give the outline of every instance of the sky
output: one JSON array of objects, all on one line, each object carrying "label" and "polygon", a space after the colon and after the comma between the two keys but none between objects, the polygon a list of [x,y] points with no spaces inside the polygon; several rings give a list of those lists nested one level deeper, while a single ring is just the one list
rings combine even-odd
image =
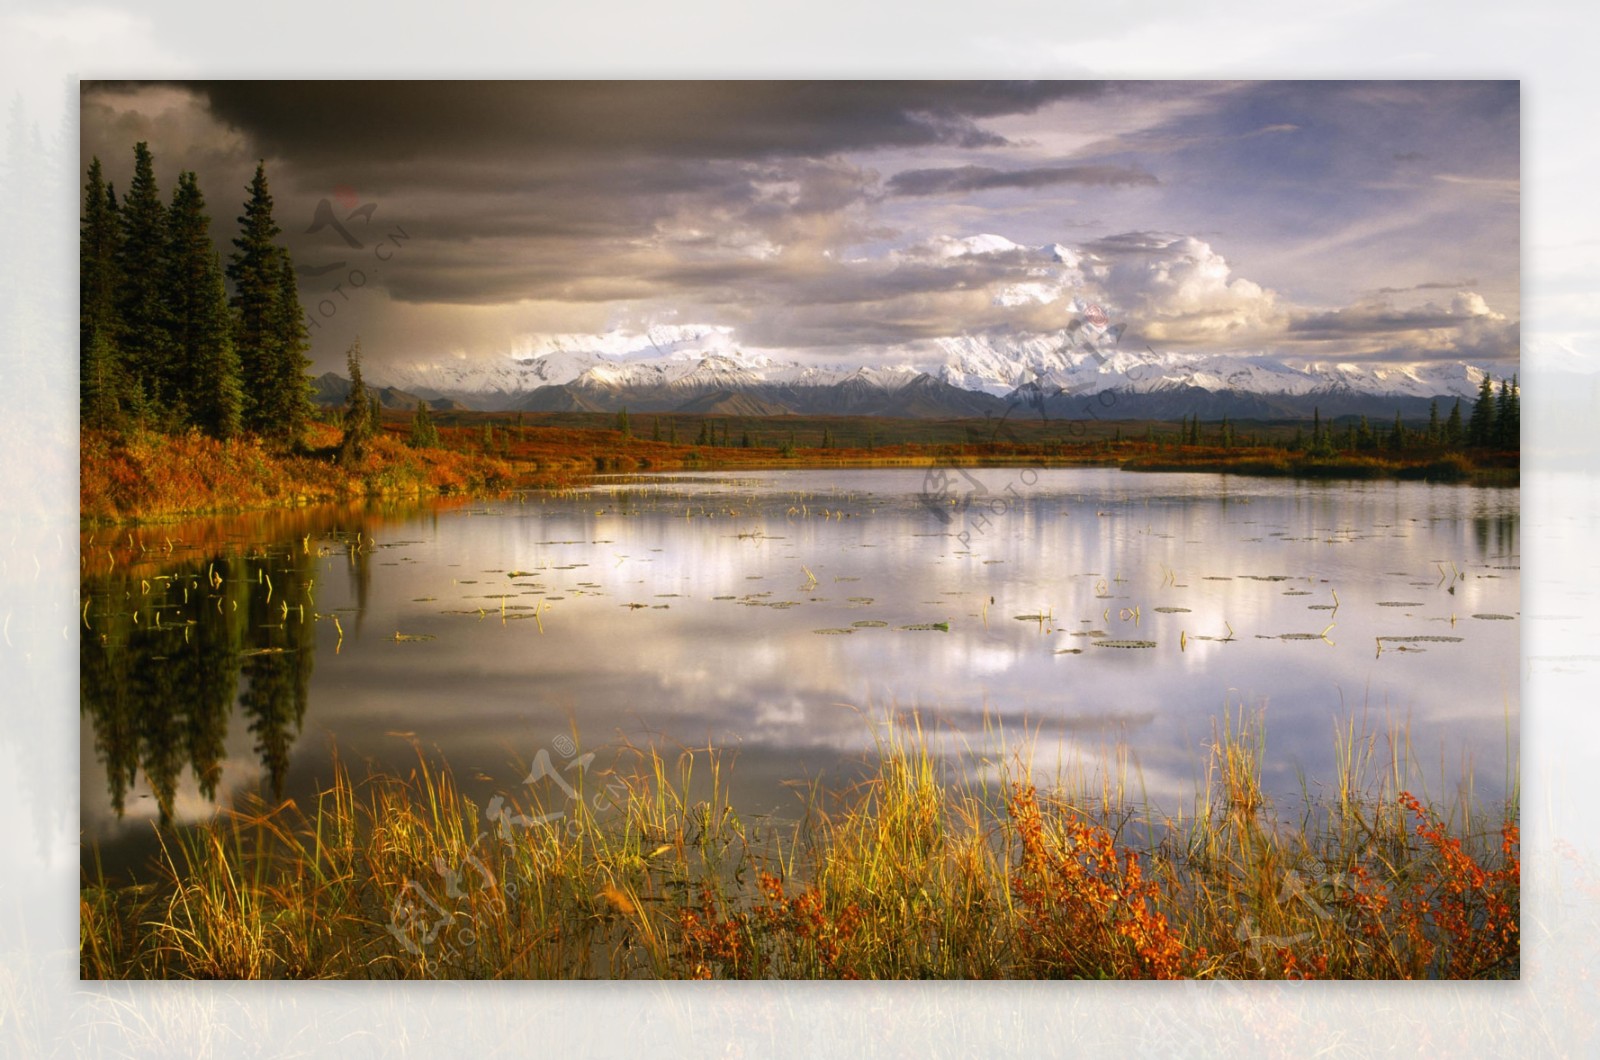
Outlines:
[{"label": "sky", "polygon": [[134,142],[148,141],[164,193],[183,169],[197,172],[224,255],[257,160],[264,161],[283,238],[300,269],[315,371],[342,367],[346,346],[359,335],[366,364],[528,355],[563,337],[696,324],[728,329],[740,348],[825,364],[914,362],[942,338],[976,333],[1049,337],[1093,305],[1126,328],[1122,343],[1182,352],[1360,364],[1464,361],[1503,372],[1519,362],[1520,92],[1516,81],[574,82],[84,82],[81,97],[81,159],[100,158],[117,189],[128,186]]}]

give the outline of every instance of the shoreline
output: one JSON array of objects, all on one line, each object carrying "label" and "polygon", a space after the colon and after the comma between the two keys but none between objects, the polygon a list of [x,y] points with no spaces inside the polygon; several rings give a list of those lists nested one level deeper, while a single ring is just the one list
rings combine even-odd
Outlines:
[{"label": "shoreline", "polygon": [[80,531],[174,523],[271,511],[294,511],[329,504],[445,498],[486,499],[517,490],[553,490],[588,485],[604,475],[694,471],[976,467],[1111,468],[1133,472],[1202,473],[1317,481],[1394,480],[1509,488],[1520,487],[1520,462],[1515,453],[1464,454],[1423,450],[1410,455],[1345,453],[1314,458],[1273,447],[1229,449],[1104,440],[1060,445],[898,443],[880,448],[762,448],[685,445],[629,437],[608,430],[502,426],[499,448],[494,448],[492,421],[487,421],[485,442],[477,443],[477,431],[456,426],[441,428],[445,446],[413,449],[403,441],[395,423],[387,424],[363,465],[350,470],[334,464],[338,429],[316,424],[300,453],[270,453],[252,438],[223,443],[197,436],[83,434],[80,441]]}]

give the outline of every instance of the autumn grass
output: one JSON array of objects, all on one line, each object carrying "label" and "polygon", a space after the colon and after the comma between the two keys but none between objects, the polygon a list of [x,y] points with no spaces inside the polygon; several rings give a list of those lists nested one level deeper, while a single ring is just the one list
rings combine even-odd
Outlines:
[{"label": "autumn grass", "polygon": [[476,805],[421,752],[411,775],[354,781],[341,769],[313,807],[255,805],[162,836],[158,882],[125,888],[88,878],[81,889],[81,970],[83,977],[364,978],[620,977],[625,978],[1499,978],[1519,975],[1520,854],[1514,801],[1493,813],[1430,807],[1393,783],[1407,774],[1402,744],[1346,729],[1337,793],[1287,822],[1273,812],[1260,784],[1264,739],[1259,716],[1219,718],[1195,811],[1174,818],[1088,790],[1040,786],[1022,754],[1011,752],[1003,768],[949,772],[913,718],[884,725],[865,781],[839,792],[812,791],[799,822],[744,821],[728,799],[728,760],[714,751],[633,751],[627,768],[571,772],[575,797],[544,806]]},{"label": "autumn grass", "polygon": [[1407,450],[1374,452],[1340,451],[1319,455],[1270,446],[1236,447],[1184,446],[1164,449],[1147,447],[1126,453],[1117,466],[1130,471],[1217,472],[1246,475],[1311,479],[1407,479],[1451,483],[1469,482],[1482,485],[1517,485],[1519,478],[1519,454],[1513,451],[1458,451],[1435,446],[1417,446]]},{"label": "autumn grass", "polygon": [[234,512],[375,497],[396,498],[491,492],[513,484],[512,468],[494,455],[459,449],[414,449],[395,431],[385,431],[372,440],[364,460],[350,468],[336,462],[340,431],[327,424],[315,423],[308,430],[302,446],[294,452],[280,452],[252,435],[222,442],[195,431],[175,436],[137,429],[126,433],[84,430],[80,437],[80,516],[91,525],[135,521],[165,521],[191,515]]},{"label": "autumn grass", "polygon": [[[338,465],[340,430],[326,422],[313,423],[294,452],[279,451],[250,436],[223,442],[192,432],[176,436],[137,430],[125,433],[85,430],[80,436],[80,510],[85,523],[100,525],[378,497],[393,498],[492,494],[510,488],[563,489],[586,485],[602,474],[733,469],[996,466],[1117,467],[1128,470],[1210,472],[1307,478],[1404,478],[1514,486],[1518,476],[1518,454],[1419,446],[1400,452],[1337,452],[1315,456],[1273,444],[1243,446],[1175,445],[1121,438],[1124,425],[1132,433],[1140,424],[1068,421],[887,420],[871,417],[740,417],[673,414],[638,418],[640,433],[626,435],[610,425],[612,418],[590,414],[441,413],[437,418],[440,445],[418,449],[407,444],[409,418],[388,414],[358,467]],[[703,430],[728,444],[688,443]]]}]

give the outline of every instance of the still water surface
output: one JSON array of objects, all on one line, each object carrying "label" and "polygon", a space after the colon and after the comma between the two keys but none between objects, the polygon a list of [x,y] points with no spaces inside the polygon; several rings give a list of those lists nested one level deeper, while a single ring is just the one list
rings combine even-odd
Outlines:
[{"label": "still water surface", "polygon": [[1215,723],[1229,707],[1265,712],[1268,790],[1285,804],[1332,781],[1336,727],[1408,728],[1414,785],[1448,800],[1470,779],[1479,802],[1500,798],[1518,751],[1519,491],[1410,483],[1315,483],[1223,476],[1010,468],[951,473],[970,508],[928,507],[923,470],[818,470],[688,474],[610,482],[561,497],[535,495],[486,504],[274,514],[178,531],[106,531],[85,538],[81,636],[83,837],[114,872],[148,856],[152,819],[196,820],[245,792],[314,802],[337,756],[354,771],[408,772],[420,748],[445,760],[480,805],[495,791],[516,796],[541,750],[556,767],[592,750],[604,762],[630,746],[719,747],[732,754],[735,800],[746,813],[797,814],[804,781],[840,784],[858,772],[886,710],[917,711],[933,746],[969,764],[1031,741],[1035,773],[1120,773],[1137,796],[1172,809],[1193,799]]}]

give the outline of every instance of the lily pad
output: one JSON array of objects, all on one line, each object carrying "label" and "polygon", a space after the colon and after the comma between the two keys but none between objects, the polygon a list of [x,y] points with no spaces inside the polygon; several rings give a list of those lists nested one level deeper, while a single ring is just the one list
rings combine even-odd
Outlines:
[{"label": "lily pad", "polygon": [[860,620],[851,623],[853,627],[862,628],[883,628],[888,626],[887,622],[879,620]]},{"label": "lily pad", "polygon": [[1478,613],[1471,616],[1476,619],[1489,620],[1505,620],[1509,621],[1514,620],[1515,616],[1505,614],[1493,613]]},{"label": "lily pad", "polygon": [[1409,636],[1380,636],[1376,638],[1379,642],[1412,643],[1426,642],[1431,643],[1449,643],[1460,642],[1465,639],[1457,636],[1437,635],[1413,635]]},{"label": "lily pad", "polygon": [[813,629],[813,633],[825,635],[840,635],[853,633],[854,631],[848,628],[823,628],[819,629]]},{"label": "lily pad", "polygon": [[1156,641],[1140,640],[1128,640],[1101,639],[1093,641],[1094,646],[1128,649],[1153,648],[1157,646]]},{"label": "lily pad", "polygon": [[1153,611],[1160,613],[1190,613],[1192,609],[1181,607],[1160,606],[1153,608]]}]

